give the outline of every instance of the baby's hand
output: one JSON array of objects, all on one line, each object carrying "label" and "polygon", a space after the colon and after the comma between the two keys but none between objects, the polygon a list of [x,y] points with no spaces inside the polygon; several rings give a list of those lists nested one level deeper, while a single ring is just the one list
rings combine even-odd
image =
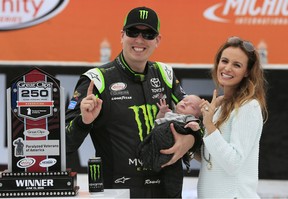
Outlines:
[{"label": "baby's hand", "polygon": [[165,115],[165,113],[170,112],[173,110],[169,109],[169,105],[167,103],[166,105],[166,100],[164,99],[160,99],[160,101],[161,102],[157,103],[157,105],[159,109],[159,111],[157,115],[157,118],[163,118]]},{"label": "baby's hand", "polygon": [[194,131],[196,131],[200,129],[200,127],[198,123],[193,121],[190,122],[185,125],[185,128],[189,128],[188,127],[192,129]]},{"label": "baby's hand", "polygon": [[172,110],[168,108],[170,107],[168,106],[170,105],[166,104],[166,100],[164,99],[160,99],[160,103],[157,103],[157,105],[159,109],[159,111],[165,114],[166,112],[170,112]]}]

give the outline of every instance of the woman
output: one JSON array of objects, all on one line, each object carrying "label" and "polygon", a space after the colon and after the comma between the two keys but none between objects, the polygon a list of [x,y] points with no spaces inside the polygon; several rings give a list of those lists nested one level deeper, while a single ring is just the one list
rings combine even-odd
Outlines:
[{"label": "woman", "polygon": [[214,66],[212,70],[212,77],[216,84],[217,88],[223,89],[224,96],[217,97],[217,90],[214,91],[211,103],[203,99],[200,105],[203,116],[203,123],[205,127],[205,134],[201,151],[201,166],[198,184],[198,198],[260,198],[257,194],[259,151],[259,145],[263,124],[267,118],[267,111],[265,97],[265,80],[258,54],[253,45],[249,42],[237,37],[231,37],[221,46],[216,55]]}]

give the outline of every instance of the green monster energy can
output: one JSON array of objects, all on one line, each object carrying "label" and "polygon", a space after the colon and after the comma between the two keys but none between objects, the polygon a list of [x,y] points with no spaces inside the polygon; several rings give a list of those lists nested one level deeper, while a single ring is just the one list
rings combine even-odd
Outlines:
[{"label": "green monster energy can", "polygon": [[88,161],[88,178],[89,188],[89,192],[103,192],[104,190],[103,180],[102,165],[101,157],[96,157],[94,158],[90,158]]}]

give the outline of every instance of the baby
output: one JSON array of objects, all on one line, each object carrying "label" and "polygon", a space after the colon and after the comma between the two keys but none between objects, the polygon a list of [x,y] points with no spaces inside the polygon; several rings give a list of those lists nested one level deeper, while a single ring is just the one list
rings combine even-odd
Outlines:
[{"label": "baby", "polygon": [[173,113],[172,111],[166,103],[165,99],[160,99],[160,103],[156,103],[159,109],[159,111],[156,117],[155,123],[158,125],[168,121],[173,121],[171,120],[182,122],[186,124],[184,127],[186,128],[189,127],[194,131],[200,130],[199,123],[194,121],[198,121],[202,114],[199,106],[201,102],[201,98],[199,96],[195,95],[188,95],[176,105],[175,110]]},{"label": "baby", "polygon": [[[181,134],[190,134],[194,136],[195,141],[193,146],[189,152],[195,152],[199,148],[202,143],[202,138],[203,136],[202,131],[199,125],[201,115],[201,111],[199,106],[201,102],[201,98],[195,95],[187,95],[184,99],[179,102],[175,107],[175,111],[174,112],[170,109],[166,103],[165,99],[160,99],[160,101],[157,105],[159,109],[155,122],[155,126],[150,133],[139,145],[139,155],[144,167],[150,169],[157,172],[161,170],[161,166],[169,161],[174,154],[161,154],[160,151],[162,149],[168,149],[174,145],[174,138],[170,128],[170,124],[173,123],[176,131]],[[188,159],[185,163],[187,167],[189,165]]]}]

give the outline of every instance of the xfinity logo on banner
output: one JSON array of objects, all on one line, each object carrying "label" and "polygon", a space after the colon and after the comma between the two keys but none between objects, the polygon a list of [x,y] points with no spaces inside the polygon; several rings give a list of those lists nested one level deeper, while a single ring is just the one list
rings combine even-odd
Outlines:
[{"label": "xfinity logo on banner", "polygon": [[234,21],[235,24],[244,25],[288,25],[288,0],[226,0],[211,6],[204,11],[204,17],[209,20],[222,23],[229,23]]},{"label": "xfinity logo on banner", "polygon": [[65,8],[69,0],[0,0],[0,30],[8,30],[19,29],[32,26],[38,24],[47,20],[53,17]]}]

